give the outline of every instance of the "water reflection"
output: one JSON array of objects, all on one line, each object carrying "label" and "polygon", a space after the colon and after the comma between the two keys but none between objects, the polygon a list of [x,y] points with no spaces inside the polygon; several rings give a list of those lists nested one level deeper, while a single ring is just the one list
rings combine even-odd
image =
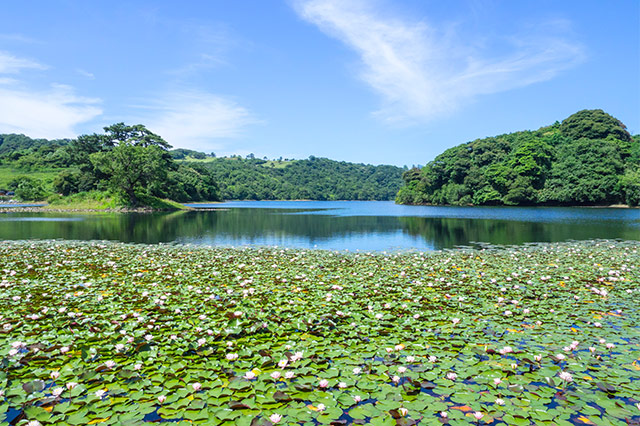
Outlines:
[{"label": "water reflection", "polygon": [[396,206],[391,203],[308,203],[302,206],[289,203],[285,209],[275,203],[270,206],[263,203],[260,208],[238,207],[232,204],[222,205],[220,210],[145,214],[9,213],[0,216],[0,238],[6,240],[31,239],[114,240],[139,243],[188,243],[214,245],[275,245],[292,247],[360,250],[439,249],[481,242],[496,244],[517,244],[539,241],[546,242],[603,238],[640,239],[640,211],[603,209],[603,215],[593,210],[575,209],[544,210],[537,217],[529,212],[510,209],[494,209],[490,211],[448,209],[449,217],[438,217],[424,208],[417,208],[413,211],[405,206]]}]

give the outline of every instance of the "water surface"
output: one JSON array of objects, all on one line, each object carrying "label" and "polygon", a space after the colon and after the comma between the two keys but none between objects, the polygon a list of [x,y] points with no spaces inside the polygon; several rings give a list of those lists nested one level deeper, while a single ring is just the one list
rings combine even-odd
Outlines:
[{"label": "water surface", "polygon": [[476,245],[483,243],[506,245],[534,242],[548,242],[591,239],[629,239],[640,240],[640,209],[520,207],[460,207],[400,206],[390,202],[341,201],[337,202],[303,201],[241,201],[192,206],[211,209],[200,211],[144,214],[136,213],[7,213],[0,215],[0,239],[8,240],[29,239],[114,240],[139,243],[182,243],[231,246],[259,245],[344,250],[428,250]]}]

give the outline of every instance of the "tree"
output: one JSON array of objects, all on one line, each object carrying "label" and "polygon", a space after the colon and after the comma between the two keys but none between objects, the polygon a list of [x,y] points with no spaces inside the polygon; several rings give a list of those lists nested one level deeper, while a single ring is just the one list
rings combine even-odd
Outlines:
[{"label": "tree", "polygon": [[95,168],[107,175],[111,186],[114,190],[123,194],[128,198],[128,203],[132,206],[137,206],[141,194],[148,193],[148,187],[163,182],[166,176],[171,159],[167,160],[165,151],[157,145],[146,146],[124,141],[108,151],[103,151],[91,154],[90,159]]}]

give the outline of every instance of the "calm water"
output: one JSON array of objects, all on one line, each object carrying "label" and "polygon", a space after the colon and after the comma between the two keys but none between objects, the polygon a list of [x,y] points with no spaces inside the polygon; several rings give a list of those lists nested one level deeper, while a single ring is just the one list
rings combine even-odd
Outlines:
[{"label": "calm water", "polygon": [[141,243],[182,243],[231,246],[260,245],[306,248],[369,250],[441,249],[485,243],[509,245],[531,242],[548,242],[585,239],[614,238],[640,240],[640,209],[476,207],[449,207],[399,206],[391,202],[316,202],[310,201],[282,202],[260,201],[256,202],[230,202],[196,206],[213,208],[217,210],[148,214],[12,213],[0,214],[0,240],[34,239],[114,240]]}]

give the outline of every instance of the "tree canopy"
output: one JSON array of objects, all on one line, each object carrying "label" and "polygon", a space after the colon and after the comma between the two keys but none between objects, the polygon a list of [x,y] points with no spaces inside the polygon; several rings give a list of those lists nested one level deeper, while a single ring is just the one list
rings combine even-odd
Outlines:
[{"label": "tree canopy", "polygon": [[601,110],[583,110],[572,115],[562,122],[533,131],[523,131],[477,140],[448,149],[423,168],[409,170],[403,174],[404,185],[397,194],[396,202],[404,204],[495,205],[605,205],[621,203],[637,206],[640,202],[639,188],[640,152],[639,138],[630,136],[623,123]]}]

